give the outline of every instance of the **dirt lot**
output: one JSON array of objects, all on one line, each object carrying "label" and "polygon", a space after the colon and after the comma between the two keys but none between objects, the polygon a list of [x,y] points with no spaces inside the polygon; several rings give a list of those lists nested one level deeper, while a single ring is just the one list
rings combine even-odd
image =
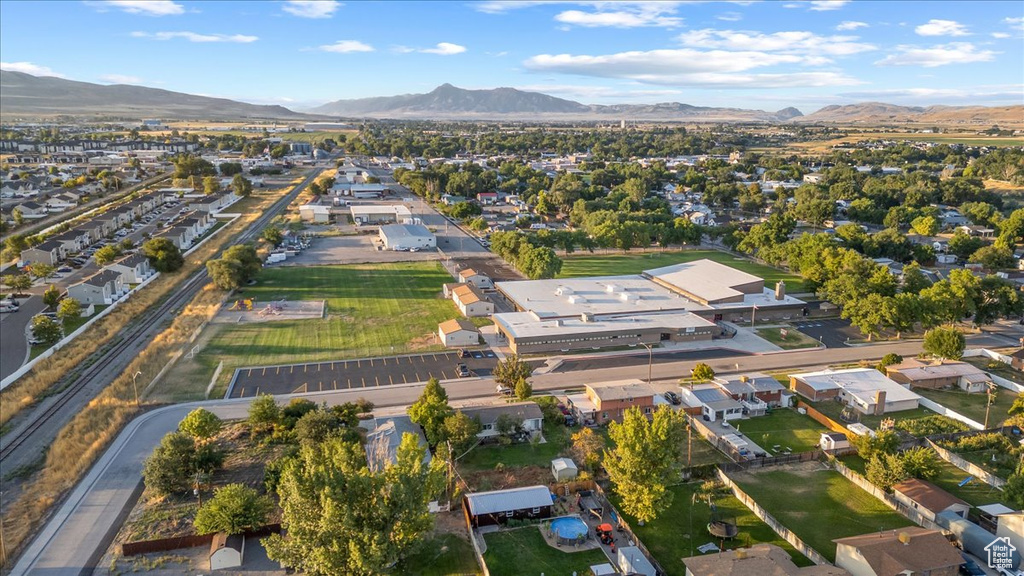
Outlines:
[{"label": "dirt lot", "polygon": [[267,265],[271,267],[290,266],[302,266],[380,262],[423,261],[441,259],[436,250],[426,250],[418,252],[410,252],[383,250],[378,250],[377,233],[367,234],[323,237],[314,239],[310,248],[294,257],[290,257],[284,262]]}]

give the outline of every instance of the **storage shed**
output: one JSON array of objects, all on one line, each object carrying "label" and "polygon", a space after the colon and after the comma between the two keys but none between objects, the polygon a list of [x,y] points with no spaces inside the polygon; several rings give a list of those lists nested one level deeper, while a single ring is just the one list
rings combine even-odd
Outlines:
[{"label": "storage shed", "polygon": [[578,474],[578,469],[572,459],[566,458],[558,458],[551,461],[551,471],[555,481],[559,482],[572,480],[576,478]]},{"label": "storage shed", "polygon": [[225,533],[219,533],[214,536],[211,546],[209,558],[211,570],[215,570],[241,567],[243,563],[245,536],[239,534],[233,535],[229,535]]},{"label": "storage shed", "polygon": [[525,487],[468,494],[464,499],[464,509],[472,526],[476,528],[489,525],[504,524],[509,519],[530,519],[551,518],[552,496],[546,485]]}]

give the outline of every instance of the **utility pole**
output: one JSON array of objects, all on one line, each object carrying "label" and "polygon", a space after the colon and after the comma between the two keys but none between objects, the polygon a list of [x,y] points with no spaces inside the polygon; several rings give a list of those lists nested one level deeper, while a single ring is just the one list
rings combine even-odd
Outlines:
[{"label": "utility pole", "polygon": [[141,371],[137,371],[132,377],[134,394],[135,398],[135,402],[137,409],[140,405],[140,401],[138,392],[137,387],[137,377],[141,375]]},{"label": "utility pole", "polygon": [[994,401],[993,394],[995,385],[990,383],[987,388],[986,393],[987,397],[986,410],[984,425],[984,429],[988,430],[990,409]]}]

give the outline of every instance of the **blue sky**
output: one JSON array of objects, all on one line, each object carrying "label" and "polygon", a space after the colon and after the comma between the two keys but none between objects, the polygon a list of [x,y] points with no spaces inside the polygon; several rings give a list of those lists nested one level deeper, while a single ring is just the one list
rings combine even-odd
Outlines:
[{"label": "blue sky", "polygon": [[336,99],[425,92],[444,82],[467,88],[517,87],[589,103],[646,103],[676,101],[692,104],[774,110],[793,105],[807,113],[827,104],[878,101],[909,105],[1024,104],[1024,1],[981,2],[818,1],[710,2],[284,2],[193,2],[182,0],[140,0],[37,2],[6,0],[0,3],[0,57],[3,69],[102,83],[130,83],[178,91],[300,108]]}]

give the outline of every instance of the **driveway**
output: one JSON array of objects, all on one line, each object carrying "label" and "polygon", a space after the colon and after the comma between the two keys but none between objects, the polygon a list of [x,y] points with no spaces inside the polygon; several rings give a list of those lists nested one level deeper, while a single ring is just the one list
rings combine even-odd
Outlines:
[{"label": "driveway", "polygon": [[26,332],[32,317],[43,310],[44,306],[41,296],[33,295],[26,299],[18,299],[20,306],[19,311],[15,313],[7,313],[0,315],[0,358],[0,380],[7,377],[22,366],[27,357],[28,347]]}]

